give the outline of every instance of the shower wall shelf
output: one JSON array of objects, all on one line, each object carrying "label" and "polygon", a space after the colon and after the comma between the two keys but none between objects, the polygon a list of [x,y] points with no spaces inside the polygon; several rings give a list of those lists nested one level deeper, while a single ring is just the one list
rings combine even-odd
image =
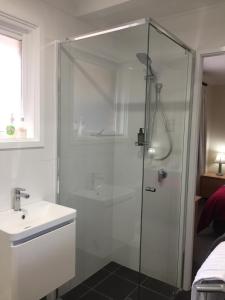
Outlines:
[{"label": "shower wall shelf", "polygon": [[82,144],[101,144],[117,142],[118,143],[127,142],[130,138],[126,136],[121,136],[117,135],[119,136],[93,136],[75,137],[71,142],[71,144],[77,145]]}]

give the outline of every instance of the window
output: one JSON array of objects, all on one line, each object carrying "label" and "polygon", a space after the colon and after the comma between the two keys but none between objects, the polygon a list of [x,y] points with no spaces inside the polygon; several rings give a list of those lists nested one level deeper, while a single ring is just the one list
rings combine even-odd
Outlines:
[{"label": "window", "polygon": [[42,146],[40,132],[40,82],[39,78],[40,62],[40,58],[39,31],[37,27],[22,20],[0,13],[0,149],[35,147]]},{"label": "window", "polygon": [[22,80],[21,76],[22,72],[21,67],[21,42],[13,38],[8,37],[4,35],[0,35],[0,109],[0,137],[5,138],[15,136],[19,137],[19,131],[15,131],[9,130],[8,126],[12,123],[12,128],[18,124],[19,119],[23,117],[22,96]]}]

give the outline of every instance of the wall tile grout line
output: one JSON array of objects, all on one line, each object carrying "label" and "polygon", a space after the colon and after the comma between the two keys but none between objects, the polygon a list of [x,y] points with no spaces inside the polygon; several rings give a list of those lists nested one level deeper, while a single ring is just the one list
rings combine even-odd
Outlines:
[{"label": "wall tile grout line", "polygon": [[125,300],[129,300],[130,298],[129,297],[134,293],[137,288],[138,290],[138,286],[137,286],[126,296]]},{"label": "wall tile grout line", "polygon": [[91,291],[93,291],[98,294],[102,296],[103,296],[109,300],[115,300],[102,293],[98,291],[93,288],[90,288],[87,293],[86,293],[82,296],[79,298],[81,299]]},{"label": "wall tile grout line", "polygon": [[108,269],[104,267],[86,279],[87,280],[91,277],[95,275],[98,272],[104,269],[105,270],[110,274],[107,274],[103,279],[99,281],[93,286],[92,287],[82,282],[80,284],[85,286],[89,289],[78,297],[81,298],[82,298],[87,295],[90,291],[94,291],[110,300],[114,300],[113,299],[108,297],[107,295],[103,294],[96,290],[95,291],[95,287],[96,287],[113,274],[123,266],[120,266],[120,265],[113,271],[109,271]]},{"label": "wall tile grout line", "polygon": [[96,287],[111,276],[112,276],[112,273],[109,273],[109,274],[104,277],[104,278],[99,281],[94,285],[92,286],[88,286],[86,283],[86,286],[90,289],[94,289]]},{"label": "wall tile grout line", "polygon": [[135,282],[129,279],[119,275],[115,274],[113,275],[128,282],[136,285],[137,286],[141,286],[142,285],[142,281],[141,283],[139,282]]},{"label": "wall tile grout line", "polygon": [[101,268],[103,269],[108,271],[108,272],[112,273],[112,274],[116,272],[123,267],[122,265],[118,265],[118,266],[114,271],[110,271],[105,267]]}]

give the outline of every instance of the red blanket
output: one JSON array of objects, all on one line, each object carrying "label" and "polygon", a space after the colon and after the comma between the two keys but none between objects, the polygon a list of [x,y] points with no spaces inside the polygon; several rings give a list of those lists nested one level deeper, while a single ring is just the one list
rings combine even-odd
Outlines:
[{"label": "red blanket", "polygon": [[197,232],[199,232],[209,226],[212,221],[224,221],[225,223],[225,186],[222,186],[214,193],[209,197],[205,205],[198,223]]}]

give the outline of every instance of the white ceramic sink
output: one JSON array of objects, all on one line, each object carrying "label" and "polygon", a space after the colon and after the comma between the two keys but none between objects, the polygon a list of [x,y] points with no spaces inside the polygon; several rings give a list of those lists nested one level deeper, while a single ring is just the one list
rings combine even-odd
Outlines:
[{"label": "white ceramic sink", "polygon": [[76,210],[49,202],[45,201],[37,201],[32,203],[22,206],[22,211],[15,211],[12,209],[6,211],[0,212],[0,234],[5,236],[9,241],[13,242],[21,240],[50,231],[68,222],[75,220],[76,216]]},{"label": "white ceramic sink", "polygon": [[26,203],[21,202],[22,211],[15,211],[12,209],[6,211],[0,212],[0,243],[1,247],[0,264],[0,299],[9,300],[34,300],[41,299],[46,295],[71,279],[75,276],[75,252],[76,246],[75,242],[76,232],[76,210],[49,202],[34,199],[32,202]]}]

